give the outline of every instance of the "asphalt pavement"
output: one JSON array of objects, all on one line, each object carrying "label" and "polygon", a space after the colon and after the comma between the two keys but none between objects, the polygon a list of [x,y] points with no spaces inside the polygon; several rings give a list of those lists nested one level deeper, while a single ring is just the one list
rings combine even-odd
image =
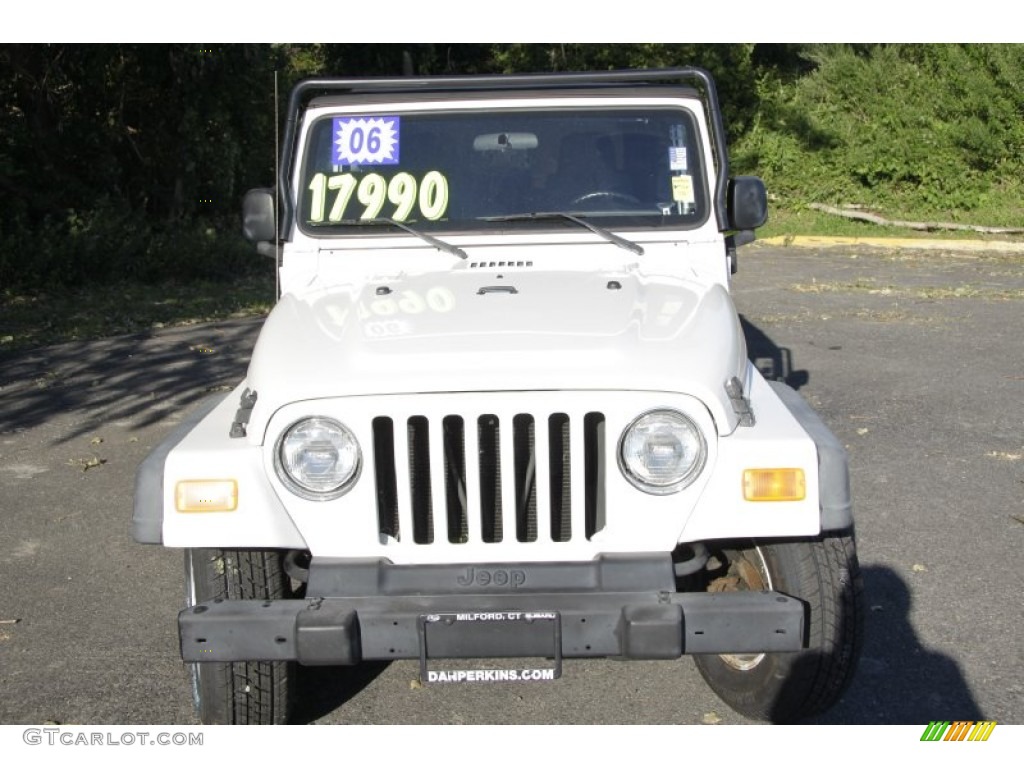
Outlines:
[{"label": "asphalt pavement", "polygon": [[[760,244],[742,249],[733,287],[753,358],[766,375],[787,380],[809,400],[849,450],[859,550],[868,602],[866,646],[856,678],[846,697],[817,722],[878,724],[981,719],[1024,724],[1024,579],[1020,565],[1024,534],[1024,259],[1020,252],[949,247],[930,250],[819,243],[802,248]],[[134,544],[129,534],[135,468],[197,401],[237,384],[243,373],[261,321],[246,319],[52,347],[0,357],[0,724],[195,724],[185,672],[178,655],[175,618],[183,597],[181,552]],[[302,670],[300,720],[321,723],[744,723],[705,687],[690,659],[673,662],[566,661],[563,680],[551,683],[419,687],[414,663]]]}]

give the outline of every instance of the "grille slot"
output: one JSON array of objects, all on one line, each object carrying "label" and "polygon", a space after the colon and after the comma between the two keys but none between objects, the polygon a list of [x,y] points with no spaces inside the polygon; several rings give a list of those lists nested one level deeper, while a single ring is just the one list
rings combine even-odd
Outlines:
[{"label": "grille slot", "polygon": [[502,517],[502,498],[500,452],[500,425],[497,415],[485,415],[478,418],[478,430],[479,470],[480,485],[481,533],[483,541],[487,543],[501,542],[502,537],[501,521]]},{"label": "grille slot", "polygon": [[520,542],[532,542],[537,540],[537,504],[535,475],[536,471],[535,432],[534,416],[527,414],[519,414],[513,418],[515,462],[516,518],[516,540]]},{"label": "grille slot", "polygon": [[550,501],[550,533],[552,541],[563,542],[571,539],[571,512],[572,508],[571,489],[571,444],[569,432],[570,424],[567,414],[557,413],[548,417],[549,453]]},{"label": "grille slot", "polygon": [[391,417],[379,416],[372,423],[378,530],[384,543],[421,545],[478,543],[507,546],[528,546],[540,542],[567,543],[585,536],[588,540],[605,526],[606,439],[604,415],[598,412],[576,413],[557,412],[540,415],[527,413],[435,416],[412,415],[397,423]]},{"label": "grille slot", "polygon": [[399,538],[399,520],[397,482],[394,457],[395,452],[393,419],[386,417],[378,417],[372,421],[374,460],[374,474],[375,478],[378,518],[378,527],[381,534],[397,539]]},{"label": "grille slot", "polygon": [[464,543],[468,541],[468,512],[466,487],[465,428],[464,419],[459,416],[448,416],[443,419],[444,437],[444,459],[448,530],[448,542],[453,543]]},{"label": "grille slot", "polygon": [[584,417],[584,436],[586,484],[585,514],[586,536],[588,540],[597,532],[603,529],[606,523],[605,490],[605,467],[603,458],[605,454],[605,420],[603,414],[591,412]]},{"label": "grille slot", "polygon": [[408,437],[408,456],[410,480],[410,490],[413,520],[413,539],[418,544],[433,544],[433,519],[429,430],[429,421],[424,416],[414,416],[407,421]]}]

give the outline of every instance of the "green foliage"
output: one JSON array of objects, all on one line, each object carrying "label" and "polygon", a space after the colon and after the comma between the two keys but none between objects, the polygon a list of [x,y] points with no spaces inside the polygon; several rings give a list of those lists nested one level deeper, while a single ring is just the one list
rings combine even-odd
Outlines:
[{"label": "green foliage", "polygon": [[755,46],[747,44],[629,44],[506,44],[493,46],[493,71],[509,73],[519,72],[575,71],[696,66],[707,69],[714,75],[729,135],[734,138],[745,132],[757,111],[759,104],[753,55]]},{"label": "green foliage", "polygon": [[715,74],[730,139],[734,171],[761,174],[778,203],[793,210],[810,201],[870,205],[891,216],[932,215],[992,224],[1021,225],[1024,212],[1024,46],[1008,45],[594,44],[502,44],[426,43],[395,45],[208,45],[74,44],[0,45],[0,287],[70,285],[115,279],[226,278],[257,268],[259,261],[239,236],[238,206],[245,189],[274,184],[274,71],[280,73],[280,103],[296,79],[315,75],[367,75],[504,73],[698,65]]},{"label": "green foliage", "polygon": [[272,178],[273,148],[272,72],[275,64],[274,51],[266,46],[135,45],[9,45],[0,48],[0,202],[5,212],[0,227],[0,286],[50,285],[109,280],[113,275],[155,280],[167,275],[214,276],[240,267],[237,209],[244,190]]},{"label": "green foliage", "polygon": [[1002,217],[993,224],[1019,225],[1024,215],[1020,181],[1024,144],[1021,86],[1024,75],[1024,47],[993,45],[810,46],[802,53],[815,69],[800,79],[785,81],[774,73],[765,71],[759,84],[762,108],[753,127],[734,148],[738,165],[762,174],[774,192],[790,203],[812,201],[869,205],[894,214],[941,215],[954,220],[982,213]]},{"label": "green foliage", "polygon": [[13,227],[0,229],[0,285],[6,287],[71,286],[89,282],[104,282],[128,279],[145,282],[154,282],[169,279],[234,279],[262,268],[264,262],[239,235],[237,218],[226,219],[206,217],[174,222],[153,222],[140,218],[132,212],[106,202],[84,210],[69,209],[63,214],[43,217],[36,228]]}]

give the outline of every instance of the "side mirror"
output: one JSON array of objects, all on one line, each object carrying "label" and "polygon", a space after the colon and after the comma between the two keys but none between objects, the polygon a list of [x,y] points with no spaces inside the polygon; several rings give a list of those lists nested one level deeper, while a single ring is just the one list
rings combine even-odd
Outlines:
[{"label": "side mirror", "polygon": [[262,242],[273,242],[276,236],[274,196],[272,189],[252,189],[244,195],[242,209],[243,215],[242,228],[244,237],[251,242],[258,244]]},{"label": "side mirror", "polygon": [[730,229],[739,231],[752,230],[764,225],[768,215],[766,190],[763,182],[760,178],[751,176],[740,176],[730,179],[727,192],[727,222]]}]

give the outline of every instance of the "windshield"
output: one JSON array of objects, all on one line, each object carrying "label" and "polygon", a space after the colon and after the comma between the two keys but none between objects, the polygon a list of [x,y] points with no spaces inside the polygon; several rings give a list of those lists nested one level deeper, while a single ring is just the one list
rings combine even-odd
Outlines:
[{"label": "windshield", "polygon": [[361,114],[320,118],[311,128],[301,180],[299,222],[305,228],[317,228],[317,235],[349,233],[358,222],[391,220],[433,231],[454,231],[495,227],[524,226],[567,226],[564,218],[515,219],[522,214],[558,212],[599,219],[604,227],[698,226],[708,216],[707,189],[693,114],[679,108],[579,109],[569,110],[459,111],[425,114]]}]

